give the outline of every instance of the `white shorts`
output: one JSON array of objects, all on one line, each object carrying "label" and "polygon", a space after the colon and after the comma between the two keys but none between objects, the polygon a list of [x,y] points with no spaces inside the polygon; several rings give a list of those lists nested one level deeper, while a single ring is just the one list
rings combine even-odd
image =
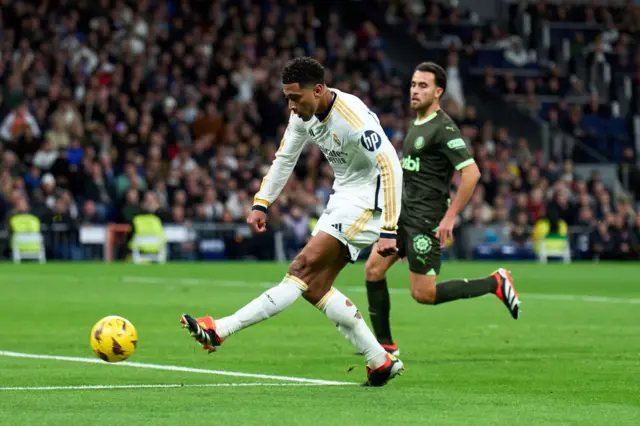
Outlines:
[{"label": "white shorts", "polygon": [[332,236],[342,243],[348,248],[349,256],[347,260],[353,263],[357,260],[361,249],[365,248],[377,242],[380,236],[381,216],[381,212],[379,211],[367,208],[360,208],[343,202],[340,206],[330,202],[326,209],[319,219],[312,233],[313,236],[322,231]]}]

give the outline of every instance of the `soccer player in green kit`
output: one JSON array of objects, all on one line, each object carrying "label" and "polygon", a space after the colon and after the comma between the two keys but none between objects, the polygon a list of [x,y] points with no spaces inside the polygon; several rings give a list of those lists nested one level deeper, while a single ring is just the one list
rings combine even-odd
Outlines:
[{"label": "soccer player in green kit", "polygon": [[[374,247],[366,264],[365,270],[370,319],[378,340],[389,353],[398,356],[399,350],[391,335],[389,319],[390,299],[385,276],[388,269],[400,258],[408,258],[411,295],[418,303],[432,305],[494,293],[504,304],[514,319],[518,319],[520,303],[508,270],[499,269],[487,277],[476,279],[454,279],[437,284],[437,277],[440,271],[442,250],[448,239],[453,239],[453,230],[456,218],[468,202],[480,177],[480,172],[455,123],[440,107],[439,101],[446,89],[447,75],[443,67],[431,62],[425,62],[416,66],[411,83],[411,108],[416,112],[416,119],[410,126],[404,141],[402,165],[404,176],[401,211],[398,226],[398,254],[387,257],[381,256]],[[453,201],[449,196],[449,185],[456,169],[461,173],[461,182]]]}]

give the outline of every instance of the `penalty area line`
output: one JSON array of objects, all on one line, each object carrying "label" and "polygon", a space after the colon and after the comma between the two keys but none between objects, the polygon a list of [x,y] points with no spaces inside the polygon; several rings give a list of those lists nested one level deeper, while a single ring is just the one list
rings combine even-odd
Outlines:
[{"label": "penalty area line", "polygon": [[27,386],[5,387],[0,387],[0,391],[45,391],[68,390],[117,390],[140,389],[159,389],[182,388],[197,388],[220,387],[299,387],[326,386],[326,384],[304,383],[277,383],[256,382],[252,383],[219,383],[197,384],[140,384],[118,385],[82,385],[60,386]]},{"label": "penalty area line", "polygon": [[301,378],[297,377],[273,375],[251,373],[206,369],[167,365],[123,361],[118,363],[108,363],[96,358],[90,358],[63,356],[46,355],[25,353],[6,351],[0,351],[0,356],[16,358],[50,360],[94,364],[99,364],[104,366],[119,367],[128,367],[171,371],[201,374],[205,374],[234,377],[238,377],[287,382],[302,383],[318,385],[354,385],[358,383],[315,379]]}]

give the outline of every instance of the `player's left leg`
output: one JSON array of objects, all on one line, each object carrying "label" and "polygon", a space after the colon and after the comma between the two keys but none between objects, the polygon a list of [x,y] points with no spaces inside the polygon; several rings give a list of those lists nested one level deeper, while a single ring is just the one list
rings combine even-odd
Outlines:
[{"label": "player's left leg", "polygon": [[482,296],[493,292],[503,302],[510,312],[514,319],[518,319],[520,303],[508,270],[500,269],[489,276],[476,279],[453,279],[437,284],[437,276],[410,272],[411,295],[418,303],[436,305],[462,299],[467,299]]},{"label": "player's left leg", "polygon": [[[326,220],[321,220],[318,231],[309,244],[308,256],[315,258],[321,256],[325,259],[320,263],[323,267],[314,273],[306,273],[304,265],[309,261],[293,262],[288,273],[297,276],[304,277],[304,281],[308,284],[308,289],[303,294],[304,298],[327,316],[330,321],[335,324],[339,332],[367,358],[367,386],[381,386],[403,371],[404,367],[401,361],[387,354],[384,348],[380,345],[367,325],[355,304],[336,288],[332,286],[339,274],[353,256],[341,233],[333,227],[324,226]],[[317,241],[319,244],[310,244]]]},{"label": "player's left leg", "polygon": [[486,277],[474,279],[455,279],[437,283],[437,277],[440,271],[441,261],[441,251],[439,241],[433,232],[420,233],[414,232],[412,236],[412,242],[407,249],[407,257],[409,262],[410,274],[411,295],[417,302],[424,304],[437,305],[461,299],[473,298],[493,293],[505,304],[514,319],[518,319],[520,302],[514,287],[513,282],[508,271],[501,269]]}]

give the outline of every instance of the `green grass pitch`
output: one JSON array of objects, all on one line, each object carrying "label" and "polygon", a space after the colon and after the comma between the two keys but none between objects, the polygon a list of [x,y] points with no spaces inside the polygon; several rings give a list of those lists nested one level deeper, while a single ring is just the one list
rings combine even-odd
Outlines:
[{"label": "green grass pitch", "polygon": [[[522,302],[522,317],[515,322],[494,295],[434,307],[417,305],[408,294],[407,265],[397,265],[388,276],[392,292],[392,326],[406,366],[406,374],[379,390],[344,384],[331,384],[324,381],[358,383],[364,380],[364,361],[321,313],[301,299],[285,312],[229,338],[218,353],[207,355],[179,326],[179,314],[224,316],[235,311],[285,274],[286,264],[225,263],[148,265],[67,263],[40,265],[0,265],[0,425],[81,425],[94,424],[141,425],[524,425],[640,425],[640,264],[538,264],[516,263],[509,265]],[[80,362],[97,360],[89,348],[89,333],[95,321],[107,315],[123,315],[137,327],[140,342],[128,365]],[[366,313],[362,263],[348,266],[335,284]],[[499,265],[486,263],[444,263],[442,278],[485,276]],[[35,358],[31,355],[81,358]]]}]

